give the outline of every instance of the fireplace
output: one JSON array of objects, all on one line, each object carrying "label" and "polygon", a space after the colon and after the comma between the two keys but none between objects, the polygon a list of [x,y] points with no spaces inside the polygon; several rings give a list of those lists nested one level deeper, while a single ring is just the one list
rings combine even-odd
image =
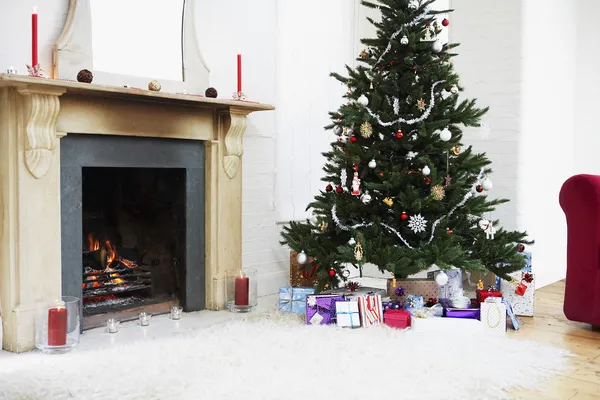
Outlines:
[{"label": "fireplace", "polygon": [[81,297],[83,306],[83,329],[99,326],[108,318],[133,319],[140,310],[166,314],[172,305],[181,304],[186,311],[200,310],[205,307],[204,258],[204,147],[201,141],[70,134],[61,141],[62,275],[63,293]]}]

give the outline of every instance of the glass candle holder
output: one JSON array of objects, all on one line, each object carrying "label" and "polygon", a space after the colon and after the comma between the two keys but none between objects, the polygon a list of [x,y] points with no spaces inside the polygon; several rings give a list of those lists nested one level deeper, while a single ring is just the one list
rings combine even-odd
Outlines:
[{"label": "glass candle holder", "polygon": [[151,313],[144,312],[140,312],[139,315],[139,322],[141,326],[149,326],[152,315]]},{"label": "glass candle holder", "polygon": [[257,304],[257,292],[258,274],[256,269],[247,269],[243,270],[228,270],[226,276],[226,306],[233,312],[250,312]]},{"label": "glass candle holder", "polygon": [[170,314],[170,318],[173,320],[180,320],[182,316],[183,308],[181,307],[176,306],[172,306],[171,309]]},{"label": "glass candle holder", "polygon": [[36,347],[45,353],[64,353],[69,351],[79,343],[80,337],[80,298],[68,296],[64,296],[60,299],[57,299],[52,301],[39,303],[36,313],[35,336],[35,343]]},{"label": "glass candle holder", "polygon": [[112,318],[110,318],[106,320],[107,330],[108,333],[117,333],[119,330],[120,321],[116,319]]}]

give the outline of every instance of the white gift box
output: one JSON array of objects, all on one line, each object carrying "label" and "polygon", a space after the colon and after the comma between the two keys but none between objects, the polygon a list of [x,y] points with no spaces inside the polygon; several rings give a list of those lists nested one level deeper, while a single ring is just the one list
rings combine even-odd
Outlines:
[{"label": "white gift box", "polygon": [[527,288],[523,296],[516,293],[517,286],[521,283],[522,271],[517,271],[508,275],[514,280],[510,282],[502,280],[500,284],[500,290],[505,298],[509,301],[513,308],[514,312],[517,316],[533,316],[534,314],[535,275],[533,275],[533,280],[531,283],[523,282],[527,287]]},{"label": "white gift box", "polygon": [[451,333],[462,334],[483,334],[483,326],[479,320],[462,318],[450,318],[432,317],[430,318],[411,318],[411,330],[417,333],[440,333],[447,334]]},{"label": "white gift box", "polygon": [[480,318],[484,331],[498,336],[502,336],[506,335],[507,312],[506,305],[502,303],[502,298],[487,298],[485,302],[481,303],[481,309]]},{"label": "white gift box", "polygon": [[346,302],[336,302],[336,306],[337,326],[339,327],[358,328],[361,326],[358,302],[356,301],[348,301]]}]

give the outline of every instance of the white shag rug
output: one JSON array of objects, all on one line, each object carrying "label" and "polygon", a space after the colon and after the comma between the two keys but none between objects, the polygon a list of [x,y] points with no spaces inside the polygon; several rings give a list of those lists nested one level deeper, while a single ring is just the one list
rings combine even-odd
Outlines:
[{"label": "white shag rug", "polygon": [[57,400],[91,400],[102,399],[138,400],[213,399],[276,400],[397,398],[410,399],[509,399],[506,389],[518,394],[519,388],[543,390],[546,379],[567,368],[569,354],[560,349],[520,340],[482,336],[449,336],[443,332],[433,335],[396,330],[385,327],[349,330],[330,326],[307,326],[295,316],[276,314],[256,315],[245,321],[235,321],[176,337],[55,356],[38,355],[35,365],[22,366],[0,374],[0,399]]}]

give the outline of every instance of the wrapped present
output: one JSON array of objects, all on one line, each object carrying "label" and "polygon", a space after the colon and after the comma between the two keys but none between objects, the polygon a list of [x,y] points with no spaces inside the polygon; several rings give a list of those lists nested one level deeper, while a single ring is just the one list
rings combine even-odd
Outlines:
[{"label": "wrapped present", "polygon": [[434,280],[428,279],[397,279],[388,279],[387,284],[387,294],[394,300],[399,300],[404,301],[409,294],[420,296],[425,299],[434,298],[438,298],[438,285]]},{"label": "wrapped present", "polygon": [[299,265],[297,259],[298,253],[294,251],[290,251],[290,285],[294,287],[315,287],[318,281],[316,274],[317,266],[314,262],[314,260],[312,257],[308,257],[308,262],[304,265]]},{"label": "wrapped present", "polygon": [[336,302],[335,305],[336,309],[337,325],[338,327],[342,327],[357,328],[361,326],[360,319],[359,307],[357,301],[347,301],[343,302]]},{"label": "wrapped present", "polygon": [[279,295],[279,311],[303,314],[306,312],[306,296],[311,295],[315,293],[315,289],[306,287],[294,287],[288,286],[280,288]]},{"label": "wrapped present", "polygon": [[411,330],[416,333],[454,334],[455,333],[463,335],[480,334],[483,332],[483,327],[480,321],[475,319],[459,318],[448,318],[431,317],[427,318],[411,318]]},{"label": "wrapped present", "polygon": [[534,300],[535,286],[534,273],[522,271],[516,271],[508,275],[513,279],[510,281],[502,280],[500,286],[501,291],[503,295],[509,302],[511,304],[515,314],[519,316],[534,316]]},{"label": "wrapped present", "polygon": [[404,309],[412,314],[413,314],[415,310],[421,309],[424,308],[425,304],[422,296],[417,296],[412,294],[407,296],[405,301],[404,302]]},{"label": "wrapped present", "polygon": [[[460,292],[462,296],[463,288],[462,271],[458,269],[452,269],[444,271],[448,277],[448,283],[438,288],[438,297],[441,299],[449,299],[456,295]],[[440,270],[428,272],[427,277],[429,279],[435,280],[435,277],[443,271]]]},{"label": "wrapped present", "polygon": [[471,319],[475,319],[480,320],[480,308],[446,308],[446,318],[458,318]]},{"label": "wrapped present", "polygon": [[503,336],[506,334],[507,312],[506,305],[502,302],[502,298],[494,297],[490,297],[481,303],[481,315],[480,320],[482,323],[484,330],[498,336]]},{"label": "wrapped present", "polygon": [[382,304],[384,315],[389,310],[402,310],[403,308],[403,304],[401,301],[397,300],[392,300],[388,298],[386,299],[382,299]]},{"label": "wrapped present", "polygon": [[404,329],[410,327],[411,323],[411,316],[409,312],[402,310],[387,310],[384,314],[384,323],[389,326],[395,328],[400,329]]},{"label": "wrapped present", "polygon": [[463,285],[464,295],[470,297],[476,297],[476,292],[479,284],[483,288],[487,288],[491,286],[495,286],[499,287],[499,284],[497,282],[497,277],[494,273],[490,272],[470,271],[464,271],[462,274]]},{"label": "wrapped present", "polygon": [[361,322],[361,326],[366,327],[377,325],[383,322],[383,310],[381,296],[379,295],[365,295],[358,297],[358,302],[360,314]]},{"label": "wrapped present", "polygon": [[306,321],[307,325],[323,325],[336,323],[336,308],[335,304],[338,302],[344,302],[345,300],[344,296],[330,295],[310,295],[306,297]]},{"label": "wrapped present", "polygon": [[531,252],[527,252],[523,251],[525,252],[521,252],[521,254],[525,255],[526,259],[525,260],[525,267],[521,269],[521,271],[526,272],[532,272],[532,254]]},{"label": "wrapped present", "polygon": [[502,298],[503,296],[502,292],[498,290],[495,286],[491,286],[487,289],[479,289],[476,291],[477,299],[480,303],[482,303],[489,297],[498,297]]},{"label": "wrapped present", "polygon": [[506,309],[507,315],[511,322],[514,330],[519,330],[520,328],[520,321],[515,314],[511,304],[510,303],[506,298],[503,298],[503,303],[506,307]]},{"label": "wrapped present", "polygon": [[368,295],[379,295],[383,297],[386,296],[386,289],[380,289],[368,287],[359,287],[358,289],[352,290],[345,288],[341,288],[333,290],[324,291],[323,294],[331,294],[343,296],[347,298],[357,298],[361,296]]}]

